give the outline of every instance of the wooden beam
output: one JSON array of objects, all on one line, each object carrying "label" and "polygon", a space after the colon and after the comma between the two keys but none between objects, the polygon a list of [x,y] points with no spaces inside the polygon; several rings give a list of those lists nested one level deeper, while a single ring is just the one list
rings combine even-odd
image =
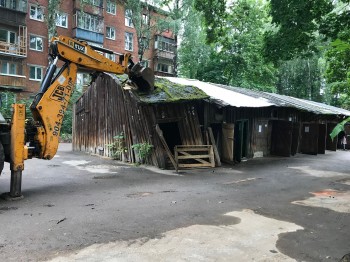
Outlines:
[{"label": "wooden beam", "polygon": [[163,135],[163,131],[160,128],[158,124],[156,124],[156,131],[164,147],[166,152],[170,159],[176,171],[178,170],[177,165],[175,161],[174,157],[171,152],[167,144]]},{"label": "wooden beam", "polygon": [[217,165],[217,166],[221,166],[221,162],[219,154],[215,141],[213,134],[212,129],[211,127],[208,127],[209,136],[211,144],[212,144],[214,153],[215,161]]}]

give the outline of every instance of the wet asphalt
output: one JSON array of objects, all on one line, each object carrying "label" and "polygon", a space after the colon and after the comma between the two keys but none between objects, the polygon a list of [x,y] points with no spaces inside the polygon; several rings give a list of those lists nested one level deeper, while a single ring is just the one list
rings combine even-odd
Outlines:
[{"label": "wet asphalt", "polygon": [[[220,168],[210,169],[184,170],[178,174],[173,171],[164,171],[131,165],[70,150],[71,144],[61,144],[56,157],[49,161],[33,159],[25,162],[22,191],[25,198],[19,201],[7,201],[0,199],[0,261],[44,261],[66,253],[73,252],[96,243],[107,243],[111,241],[123,240],[132,241],[141,237],[151,239],[162,236],[164,232],[193,225],[227,225],[239,223],[236,219],[222,215],[229,212],[249,209],[262,216],[297,224],[305,229],[294,232],[280,234],[276,246],[276,250],[297,261],[339,261],[342,256],[350,252],[350,203],[345,203],[345,212],[337,212],[329,208],[291,204],[295,201],[300,201],[313,197],[312,193],[330,189],[345,193],[350,192],[350,151],[327,152],[323,155],[306,155],[298,154],[292,158],[273,157],[252,159],[233,166],[226,165]],[[10,175],[7,164],[0,180],[0,194],[9,191]]]}]

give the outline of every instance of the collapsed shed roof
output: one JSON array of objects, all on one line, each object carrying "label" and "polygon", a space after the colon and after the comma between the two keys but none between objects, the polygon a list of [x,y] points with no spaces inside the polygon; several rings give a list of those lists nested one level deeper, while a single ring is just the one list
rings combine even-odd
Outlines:
[{"label": "collapsed shed roof", "polygon": [[[141,92],[139,91],[133,92],[139,101],[149,104],[181,102],[197,100],[202,100],[210,97],[202,90],[193,85],[189,84],[185,84],[177,83],[161,77],[155,77],[155,86],[153,92]],[[109,75],[122,81],[128,78],[126,76],[118,76],[111,74]]]},{"label": "collapsed shed roof", "polygon": [[217,84],[203,82],[198,80],[187,79],[171,77],[166,77],[169,81],[179,84],[195,86],[205,92],[213,100],[223,106],[227,106],[228,105],[236,107],[266,107],[270,106],[283,107],[289,107],[296,108],[300,110],[307,111],[317,114],[326,114],[350,116],[350,111],[332,106],[321,103],[278,94],[235,87]]}]

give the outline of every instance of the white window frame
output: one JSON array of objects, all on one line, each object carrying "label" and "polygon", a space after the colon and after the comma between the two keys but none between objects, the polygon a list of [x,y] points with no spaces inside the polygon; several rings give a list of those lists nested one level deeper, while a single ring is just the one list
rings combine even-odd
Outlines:
[{"label": "white window frame", "polygon": [[147,14],[142,14],[142,21],[144,25],[148,25],[149,17]]},{"label": "white window frame", "polygon": [[125,50],[129,51],[133,51],[133,33],[127,32],[125,32]]},{"label": "white window frame", "polygon": [[101,5],[101,0],[92,0],[91,3],[92,5],[100,7]]},{"label": "white window frame", "polygon": [[[173,73],[173,70],[172,65],[167,64],[163,63],[158,63],[157,66],[157,71],[171,74]],[[167,67],[167,71],[162,70],[162,68],[160,67],[165,66]]]},{"label": "white window frame", "polygon": [[128,9],[125,9],[125,26],[131,27],[133,28],[134,26],[132,22],[132,10]]},{"label": "white window frame", "polygon": [[[68,14],[66,13],[60,12],[62,13],[56,13],[56,26],[58,26],[64,28],[68,28]],[[65,21],[66,23],[66,25],[64,25],[63,26],[62,21]],[[61,19],[64,17],[65,17],[65,20]]]},{"label": "white window frame", "polygon": [[78,11],[77,14],[76,19],[76,23],[77,27],[82,29],[98,33],[102,33],[103,31],[103,23],[101,23],[101,20],[95,15]]},{"label": "white window frame", "polygon": [[116,54],[105,53],[105,57],[109,59],[114,62],[116,61]]},{"label": "white window frame", "polygon": [[[108,39],[115,40],[116,38],[116,30],[115,28],[110,26],[106,26],[106,38]],[[113,36],[111,36],[111,33],[113,33]],[[109,33],[109,37],[108,35]]]},{"label": "white window frame", "polygon": [[[41,66],[33,65],[29,65],[29,80],[36,81],[41,81],[43,78],[43,67]],[[34,68],[35,70],[35,78],[31,78],[31,68]],[[40,70],[41,78],[38,78],[38,70]]]},{"label": "white window frame", "polygon": [[[43,52],[44,48],[44,38],[40,36],[32,35],[30,35],[29,40],[29,46],[30,50],[33,50]],[[36,39],[35,44],[35,48],[32,48],[31,45],[31,39],[34,38]],[[40,39],[42,43],[41,49],[37,47],[39,46],[38,45],[37,43],[38,39]]]},{"label": "white window frame", "polygon": [[113,1],[107,0],[106,8],[106,12],[113,15],[116,15],[116,11],[117,5],[115,1]]},{"label": "white window frame", "polygon": [[[4,42],[12,44],[16,44],[17,40],[17,36],[16,32],[11,31],[6,29],[2,29],[2,30],[7,32],[6,41]],[[15,35],[14,36],[14,42],[11,42],[11,34]]]},{"label": "white window frame", "polygon": [[[35,5],[30,5],[29,15],[30,19],[43,22],[44,20],[44,10],[41,6]],[[35,14],[33,16],[32,14],[32,10],[34,10]],[[41,11],[41,14],[38,12]],[[42,15],[41,16],[41,17],[38,16]]]},{"label": "white window frame", "polygon": [[[15,63],[8,62],[2,61],[1,66],[0,74],[3,75],[12,75],[16,76],[18,75],[17,72],[18,72],[17,68],[17,64]],[[6,72],[4,72],[2,71],[3,67],[3,65],[5,65],[6,63]],[[15,70],[15,72],[11,73],[11,66],[13,66]]]}]

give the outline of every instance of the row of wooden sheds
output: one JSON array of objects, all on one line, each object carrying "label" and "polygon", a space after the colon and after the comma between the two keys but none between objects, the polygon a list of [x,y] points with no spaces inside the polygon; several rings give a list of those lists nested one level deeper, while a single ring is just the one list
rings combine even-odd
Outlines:
[{"label": "row of wooden sheds", "polygon": [[[290,156],[297,153],[316,154],[323,154],[328,150],[336,150],[338,141],[329,139],[329,134],[335,125],[345,117],[350,115],[350,111],[310,101],[280,95],[221,85],[205,83],[200,81],[177,78],[157,78],[155,88],[152,93],[141,93],[127,86],[122,87],[117,77],[107,74],[100,74],[93,83],[75,104],[74,110],[73,133],[73,149],[106,156],[111,156],[111,149],[108,145],[114,142],[116,137],[122,140],[120,159],[131,163],[140,161],[140,156],[133,145],[147,143],[153,146],[150,155],[146,160],[148,164],[163,168],[172,168],[176,151],[175,147],[186,146],[192,149],[205,145],[213,145],[217,166],[221,161],[232,164],[240,161],[244,158],[262,157],[271,155]],[[195,159],[200,164],[208,161],[206,159]],[[208,158],[212,157],[208,151]]]}]

